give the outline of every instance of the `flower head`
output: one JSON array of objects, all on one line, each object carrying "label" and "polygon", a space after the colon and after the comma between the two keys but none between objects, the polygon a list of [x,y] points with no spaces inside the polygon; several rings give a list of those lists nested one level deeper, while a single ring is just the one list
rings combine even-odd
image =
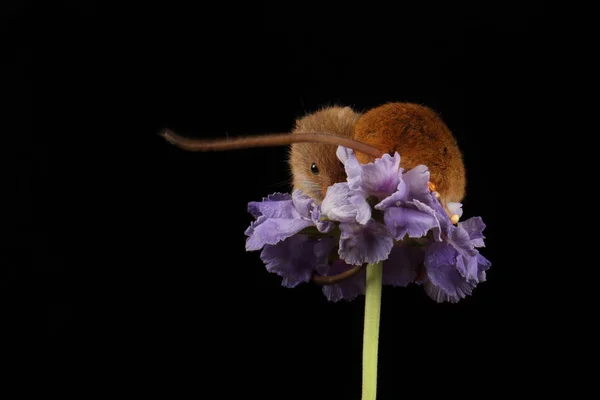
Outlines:
[{"label": "flower head", "polygon": [[483,231],[485,227],[481,218],[475,217],[455,225],[456,219],[462,216],[462,203],[449,203],[445,205],[453,216],[449,217],[430,186],[428,167],[420,165],[406,172],[400,167],[400,154],[385,155],[368,164],[359,164],[352,150],[339,146],[336,154],[347,172],[347,181],[336,183],[329,187],[321,204],[297,190],[290,194],[275,193],[259,202],[250,202],[247,209],[255,218],[246,231],[246,250],[262,250],[261,257],[268,271],[282,276],[282,286],[291,287],[309,281],[314,274],[351,277],[323,287],[323,293],[330,301],[351,300],[365,292],[365,272],[355,267],[382,262],[383,285],[406,286],[412,283],[422,283],[427,295],[439,302],[455,302],[471,294],[476,285],[486,280],[486,272],[492,264],[476,249],[484,246]]}]

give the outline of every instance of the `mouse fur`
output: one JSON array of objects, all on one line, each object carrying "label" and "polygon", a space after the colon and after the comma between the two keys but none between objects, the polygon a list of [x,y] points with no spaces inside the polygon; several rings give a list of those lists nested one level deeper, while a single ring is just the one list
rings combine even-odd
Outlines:
[{"label": "mouse fur", "polygon": [[[335,183],[345,181],[346,175],[342,164],[336,156],[337,145],[318,143],[295,143],[290,146],[289,157],[289,164],[291,172],[294,190],[299,189],[319,202],[324,198],[327,188]],[[291,134],[302,132],[315,132],[328,133],[348,137],[353,135],[355,125],[361,115],[350,107],[332,106],[322,108],[301,118],[296,120],[295,126]],[[318,176],[312,173],[311,166],[314,162],[318,168]]]},{"label": "mouse fur", "polygon": [[[373,146],[386,153],[392,155],[397,151],[401,158],[400,166],[406,171],[420,165],[426,165],[430,172],[430,181],[435,184],[436,190],[440,195],[440,200],[445,208],[448,202],[461,202],[465,195],[466,177],[462,154],[455,138],[449,129],[436,112],[425,106],[411,103],[393,102],[369,110],[360,117],[355,126],[353,139]],[[357,152],[357,159],[362,163],[372,162],[373,158]]]}]

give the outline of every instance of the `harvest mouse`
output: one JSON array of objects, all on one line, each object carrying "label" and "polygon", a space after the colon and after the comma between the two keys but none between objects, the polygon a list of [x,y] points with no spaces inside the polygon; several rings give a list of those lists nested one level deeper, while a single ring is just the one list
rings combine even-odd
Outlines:
[{"label": "harvest mouse", "polygon": [[440,201],[450,216],[447,206],[448,202],[460,202],[465,194],[466,179],[462,156],[454,137],[440,117],[428,107],[411,103],[394,102],[385,104],[363,113],[355,111],[349,107],[335,106],[321,109],[297,120],[292,133],[266,135],[223,140],[200,140],[183,138],[168,130],[161,133],[164,138],[174,144],[191,151],[212,151],[242,149],[252,147],[290,145],[289,162],[294,190],[299,189],[319,201],[323,199],[329,186],[346,179],[344,167],[335,154],[338,145],[353,148],[360,163],[368,163],[386,153],[399,152],[401,159],[400,166],[406,171],[418,165],[426,165],[430,172],[430,188],[440,194]]},{"label": "harvest mouse", "polygon": [[[325,132],[347,137],[372,146],[384,153],[394,154],[397,150],[401,157],[400,166],[406,171],[421,164],[427,166],[430,172],[431,187],[440,194],[440,200],[445,208],[448,202],[459,202],[464,198],[466,181],[462,156],[455,139],[447,126],[432,109],[418,104],[394,102],[385,104],[361,114],[348,107],[335,107],[325,108],[297,120],[292,134],[300,132]],[[336,155],[337,146],[323,143],[292,143],[290,150],[289,162],[293,180],[293,189],[300,189],[319,201],[323,199],[328,186],[346,179],[344,169]],[[357,151],[357,159],[363,164],[373,161],[374,157]]]}]

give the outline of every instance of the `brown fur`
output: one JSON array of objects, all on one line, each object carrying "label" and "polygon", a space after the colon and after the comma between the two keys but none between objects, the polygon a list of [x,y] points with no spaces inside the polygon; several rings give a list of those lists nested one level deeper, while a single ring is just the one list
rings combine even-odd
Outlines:
[{"label": "brown fur", "polygon": [[[335,183],[345,181],[346,177],[343,167],[336,155],[337,146],[323,143],[293,143],[290,148],[289,161],[293,182],[293,190],[300,189],[308,195],[320,201],[324,198],[327,188]],[[292,133],[305,132],[314,132],[329,133],[349,137],[353,135],[354,127],[360,115],[348,107],[332,106],[334,107],[323,108],[298,120]],[[318,176],[311,173],[311,163],[316,163],[319,169]]]},{"label": "brown fur", "polygon": [[[388,103],[367,112],[359,119],[355,127],[354,139],[371,145],[384,152],[392,154],[396,151],[401,155],[401,166],[405,171],[421,164],[426,165],[430,171],[430,181],[434,183],[441,197],[441,201],[444,206],[449,202],[461,202],[465,195],[466,178],[462,155],[455,139],[447,126],[433,110],[424,106],[408,103]],[[361,163],[372,162],[373,158],[357,152],[357,157]]]}]

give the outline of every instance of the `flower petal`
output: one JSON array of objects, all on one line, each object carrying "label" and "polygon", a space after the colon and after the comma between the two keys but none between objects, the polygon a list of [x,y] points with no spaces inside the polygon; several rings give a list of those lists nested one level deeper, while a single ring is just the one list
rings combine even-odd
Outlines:
[{"label": "flower petal", "polygon": [[[338,283],[330,285],[323,286],[323,293],[329,301],[336,302],[340,300],[350,301],[365,293],[366,281],[366,277],[365,268],[363,268],[352,276]],[[326,276],[333,276],[349,270],[352,266],[347,264],[342,260],[338,259],[332,263],[332,265],[327,268],[320,271],[321,275]]]},{"label": "flower petal", "polygon": [[360,265],[364,263],[373,263],[387,259],[393,246],[393,239],[390,233],[384,225],[371,219],[366,225],[362,225],[355,223],[340,223],[339,227],[341,231],[340,241],[340,245],[338,253],[341,259],[347,263],[353,265]]},{"label": "flower petal", "polygon": [[451,303],[456,303],[467,296],[472,294],[472,290],[476,287],[474,284],[464,281],[458,285],[456,292],[452,294],[449,294],[434,284],[426,276],[422,284],[427,295],[432,299],[438,303],[448,302]]},{"label": "flower petal", "polygon": [[383,262],[383,284],[386,285],[399,286],[404,287],[413,282],[414,282],[417,276],[417,269],[420,262],[419,258],[423,257],[423,252],[421,248],[406,245],[402,243],[397,243],[390,252],[388,259]]},{"label": "flower petal", "polygon": [[342,146],[338,146],[336,153],[337,157],[344,165],[345,170],[347,177],[347,183],[353,188],[360,187],[362,181],[361,170],[362,172],[362,167],[356,158],[355,154],[353,150]]},{"label": "flower petal", "polygon": [[316,241],[307,235],[300,234],[292,236],[274,245],[267,244],[261,253],[261,259],[265,264],[267,271],[277,274],[282,277],[282,286],[292,288],[303,282],[307,282],[311,279],[312,274],[316,267],[314,248]]},{"label": "flower petal", "polygon": [[482,255],[479,252],[476,257],[477,259],[478,267],[478,281],[481,282],[485,282],[486,280],[486,272],[491,266],[491,262]]},{"label": "flower petal", "polygon": [[[441,241],[441,230],[439,229],[440,225],[440,221],[439,214],[432,208],[426,204],[416,199],[413,200],[408,203],[413,206],[418,210],[424,213],[432,216],[435,220],[435,224],[430,228],[434,230],[434,239],[437,241]],[[445,213],[441,218],[445,218],[449,220]]]},{"label": "flower petal", "polygon": [[403,206],[408,199],[407,197],[408,193],[407,187],[405,182],[401,180],[398,185],[395,192],[390,195],[382,200],[373,207],[379,210],[384,210],[390,207],[398,207]]},{"label": "flower petal", "polygon": [[302,190],[298,189],[292,193],[292,201],[295,208],[298,211],[299,215],[305,218],[309,218],[312,210],[313,204],[315,204],[315,200],[302,192]]},{"label": "flower petal", "polygon": [[461,263],[457,264],[457,269],[460,274],[464,278],[468,281],[478,283],[479,279],[478,278],[479,274],[478,267],[478,261],[476,256],[470,256],[464,257],[463,255]]},{"label": "flower petal", "polygon": [[245,232],[249,236],[246,242],[246,251],[253,251],[258,250],[268,244],[273,245],[297,233],[307,227],[313,225],[311,220],[297,219],[265,218],[265,216],[260,216]]},{"label": "flower petal", "polygon": [[300,216],[294,206],[291,196],[288,194],[275,193],[275,194],[270,195],[261,202],[252,202],[248,203],[248,212],[256,218],[262,215],[271,218],[299,218]]},{"label": "flower petal", "polygon": [[400,181],[401,170],[399,169],[400,159],[400,155],[396,152],[393,158],[390,154],[385,154],[380,158],[376,159],[374,162],[362,165],[360,184],[350,184],[350,188],[355,190],[360,189],[364,190],[368,196],[374,196],[379,199],[383,199],[389,196],[396,191]]},{"label": "flower petal", "polygon": [[407,235],[412,238],[418,238],[426,235],[429,230],[438,226],[438,222],[435,216],[429,213],[404,207],[392,207],[384,210],[384,221],[386,226],[396,240],[402,240]]},{"label": "flower petal", "polygon": [[371,217],[371,209],[364,196],[364,193],[350,189],[348,183],[336,183],[327,189],[326,195],[321,204],[321,212],[328,218],[335,221],[344,222],[357,222],[364,225]]},{"label": "flower petal", "polygon": [[468,282],[461,275],[458,271],[458,269],[464,268],[462,258],[456,249],[448,243],[435,242],[428,247],[425,259],[425,263],[427,279],[436,287],[440,289],[450,297],[459,298],[464,288],[464,284]]},{"label": "flower petal", "polygon": [[436,241],[441,241],[441,234],[448,235],[454,227],[451,221],[439,200],[436,198],[435,193],[431,192],[422,202],[435,211],[436,218],[437,218],[439,223],[439,227],[434,228],[435,238]]},{"label": "flower petal", "polygon": [[331,231],[335,227],[335,223],[331,221],[321,220],[322,212],[321,214],[321,209],[320,205],[315,203],[315,204],[311,212],[311,219],[316,226],[319,232],[323,233],[327,233]]},{"label": "flower petal", "polygon": [[461,226],[453,226],[448,237],[449,242],[465,257],[471,256],[471,257],[475,256],[478,252],[474,245],[471,242],[468,232]]},{"label": "flower petal", "polygon": [[424,165],[418,165],[402,175],[402,180],[406,183],[408,200],[416,199],[425,202],[426,198],[432,193],[429,188],[430,174],[429,169]]},{"label": "flower petal", "polygon": [[483,235],[483,231],[486,227],[481,217],[473,217],[459,223],[458,226],[462,227],[468,234],[473,244],[477,247],[484,247],[484,242],[485,236]]}]

